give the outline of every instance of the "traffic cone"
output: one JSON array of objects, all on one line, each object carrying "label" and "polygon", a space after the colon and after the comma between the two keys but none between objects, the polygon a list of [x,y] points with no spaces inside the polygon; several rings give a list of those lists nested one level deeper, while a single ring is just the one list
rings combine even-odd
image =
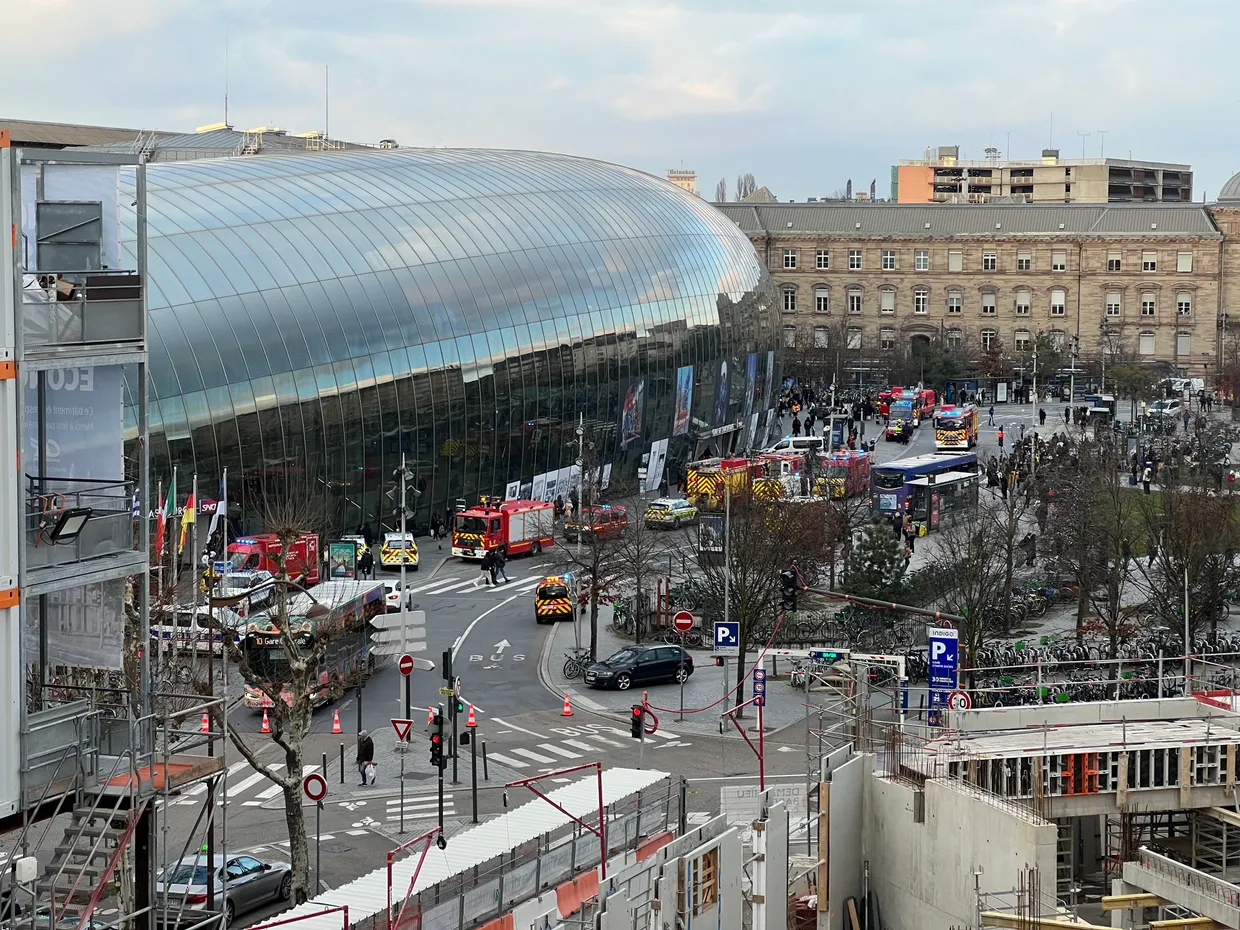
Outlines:
[{"label": "traffic cone", "polygon": [[467,718],[466,727],[469,728],[475,728],[477,725],[475,714],[474,705],[471,703],[469,707],[469,713]]},{"label": "traffic cone", "polygon": [[271,733],[267,710],[264,708],[262,722],[261,733],[267,734]]},{"label": "traffic cone", "polygon": [[210,732],[210,721],[208,712],[204,710],[201,721],[200,731],[204,733]]},{"label": "traffic cone", "polygon": [[573,715],[573,713],[571,708],[569,695],[565,691],[564,698],[564,703],[561,716],[565,717],[569,717]]},{"label": "traffic cone", "polygon": [[332,734],[340,734],[343,732],[340,721],[338,710],[333,710],[333,717]]},{"label": "traffic cone", "polygon": [[435,709],[428,706],[428,715],[427,724],[429,725],[433,723],[435,714]]}]

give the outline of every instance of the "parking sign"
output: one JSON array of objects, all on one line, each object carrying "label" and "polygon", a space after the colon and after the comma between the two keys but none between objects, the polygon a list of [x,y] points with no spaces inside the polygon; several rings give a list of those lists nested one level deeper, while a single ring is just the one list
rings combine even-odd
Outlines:
[{"label": "parking sign", "polygon": [[766,671],[762,668],[755,668],[753,671],[753,684],[752,686],[755,706],[764,706],[765,702],[766,684]]},{"label": "parking sign", "polygon": [[740,623],[736,621],[715,621],[714,629],[713,654],[717,656],[739,656],[739,631]]},{"label": "parking sign", "polygon": [[927,628],[929,652],[928,672],[930,724],[935,726],[939,721],[939,711],[947,707],[949,695],[956,689],[959,658],[959,633],[955,628],[932,626]]}]

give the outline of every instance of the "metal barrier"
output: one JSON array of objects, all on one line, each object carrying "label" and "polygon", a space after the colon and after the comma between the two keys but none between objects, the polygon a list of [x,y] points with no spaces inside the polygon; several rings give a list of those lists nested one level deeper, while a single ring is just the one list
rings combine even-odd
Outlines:
[{"label": "metal barrier", "polygon": [[21,298],[21,312],[24,342],[27,348],[114,342],[141,342],[145,335],[145,316],[143,305],[141,275],[118,270],[24,276]]},{"label": "metal barrier", "polygon": [[1190,867],[1143,847],[1138,850],[1137,861],[1141,866],[1230,907],[1240,908],[1240,888],[1233,884]]}]

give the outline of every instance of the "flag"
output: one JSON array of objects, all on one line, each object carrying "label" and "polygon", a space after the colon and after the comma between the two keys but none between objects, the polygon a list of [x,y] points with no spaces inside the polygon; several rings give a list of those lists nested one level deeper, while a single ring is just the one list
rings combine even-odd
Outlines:
[{"label": "flag", "polygon": [[225,468],[221,482],[221,491],[220,498],[216,503],[216,508],[211,520],[208,531],[208,539],[213,538],[217,530],[218,525],[221,518],[221,513],[225,513],[228,505],[227,492],[227,468]]},{"label": "flag", "polygon": [[191,524],[195,523],[197,503],[196,505],[195,495],[191,493],[187,501],[182,517],[180,538],[178,548],[178,553],[182,552],[184,548],[189,530]]},{"label": "flag", "polygon": [[175,497],[176,472],[175,468],[167,495],[161,503],[157,518],[155,546],[155,552],[157,561],[162,554],[167,523]]}]

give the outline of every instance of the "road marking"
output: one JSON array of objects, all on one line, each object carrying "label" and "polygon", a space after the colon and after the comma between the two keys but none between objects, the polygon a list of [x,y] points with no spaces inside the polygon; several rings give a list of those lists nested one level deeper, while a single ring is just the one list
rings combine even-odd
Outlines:
[{"label": "road marking", "polygon": [[362,829],[357,829],[355,830],[350,830],[346,831],[347,835],[352,836],[360,836],[367,835],[369,831]]},{"label": "road marking", "polygon": [[[402,819],[417,819],[411,816],[418,813],[435,814],[439,811],[437,803],[418,808],[413,808],[404,810],[403,814],[398,813],[386,815],[385,820],[390,821],[398,821]],[[445,801],[443,810],[445,814],[454,814],[455,811],[454,804]]]},{"label": "road marking", "polygon": [[481,614],[471,622],[454,644],[452,651],[452,656],[454,660],[459,652],[461,647],[470,633],[480,621],[494,612],[517,598],[522,596],[522,592],[517,592],[496,604]]},{"label": "road marking", "polygon": [[524,748],[515,748],[510,750],[513,754],[521,756],[543,764],[552,763],[557,762],[554,758],[540,754],[531,750]]},{"label": "road marking", "polygon": [[[675,740],[679,739],[678,735],[671,733],[661,727],[653,733],[647,733],[647,737],[655,737],[667,740]],[[629,732],[619,728],[611,727],[606,727],[607,730],[621,736],[627,736]]]},{"label": "road marking", "polygon": [[510,729],[525,733],[540,739],[544,739],[543,735],[522,727],[502,718],[492,717],[493,722],[510,728]]},{"label": "road marking", "polygon": [[329,841],[335,839],[335,835],[331,834],[323,834],[318,836],[319,841]]},{"label": "road marking", "polygon": [[688,746],[692,744],[677,740],[675,741],[667,742],[658,744],[652,747],[656,750],[664,748],[671,748]]},{"label": "road marking", "polygon": [[609,746],[618,747],[622,747],[624,744],[610,740],[597,733],[588,733],[590,734],[585,734],[587,738],[595,740]]},{"label": "road marking", "polygon": [[494,760],[513,768],[520,769],[528,767],[530,763],[517,760],[498,752],[488,752],[488,760]]},{"label": "road marking", "polygon": [[575,753],[554,744],[547,743],[541,745],[540,748],[569,759],[577,759],[582,757],[579,753]]},{"label": "road marking", "polygon": [[592,753],[596,751],[598,747],[576,740],[566,740],[561,741],[565,744],[584,751],[588,753]]},{"label": "road marking", "polygon": [[424,593],[430,595],[441,594],[462,586],[473,583],[475,579],[471,578],[467,578],[462,580],[446,582],[438,581],[425,585],[410,589],[410,594]]},{"label": "road marking", "polygon": [[[431,802],[437,803],[437,795],[431,793],[431,795],[412,797],[407,797],[402,801],[400,798],[388,799],[385,804],[390,807]],[[446,800],[454,796],[450,793],[446,793],[444,796]]]},{"label": "road marking", "polygon": [[523,593],[527,593],[537,587],[541,583],[543,579],[538,577],[534,577],[519,584],[519,590]]},{"label": "road marking", "polygon": [[256,772],[239,782],[228,787],[226,798],[232,798],[248,788],[257,782],[266,779],[266,775],[261,772]]},{"label": "road marking", "polygon": [[[208,789],[208,785],[204,782],[194,786],[183,793],[188,796],[194,796],[202,794]],[[230,776],[248,766],[248,761],[242,760],[229,766],[226,774]],[[190,803],[195,803],[182,801],[181,804]]]},{"label": "road marking", "polygon": [[[281,793],[283,789],[278,785],[273,785],[259,793],[257,797],[262,801],[268,800],[275,797]],[[284,764],[276,764],[271,767],[279,772],[284,769]]]}]

